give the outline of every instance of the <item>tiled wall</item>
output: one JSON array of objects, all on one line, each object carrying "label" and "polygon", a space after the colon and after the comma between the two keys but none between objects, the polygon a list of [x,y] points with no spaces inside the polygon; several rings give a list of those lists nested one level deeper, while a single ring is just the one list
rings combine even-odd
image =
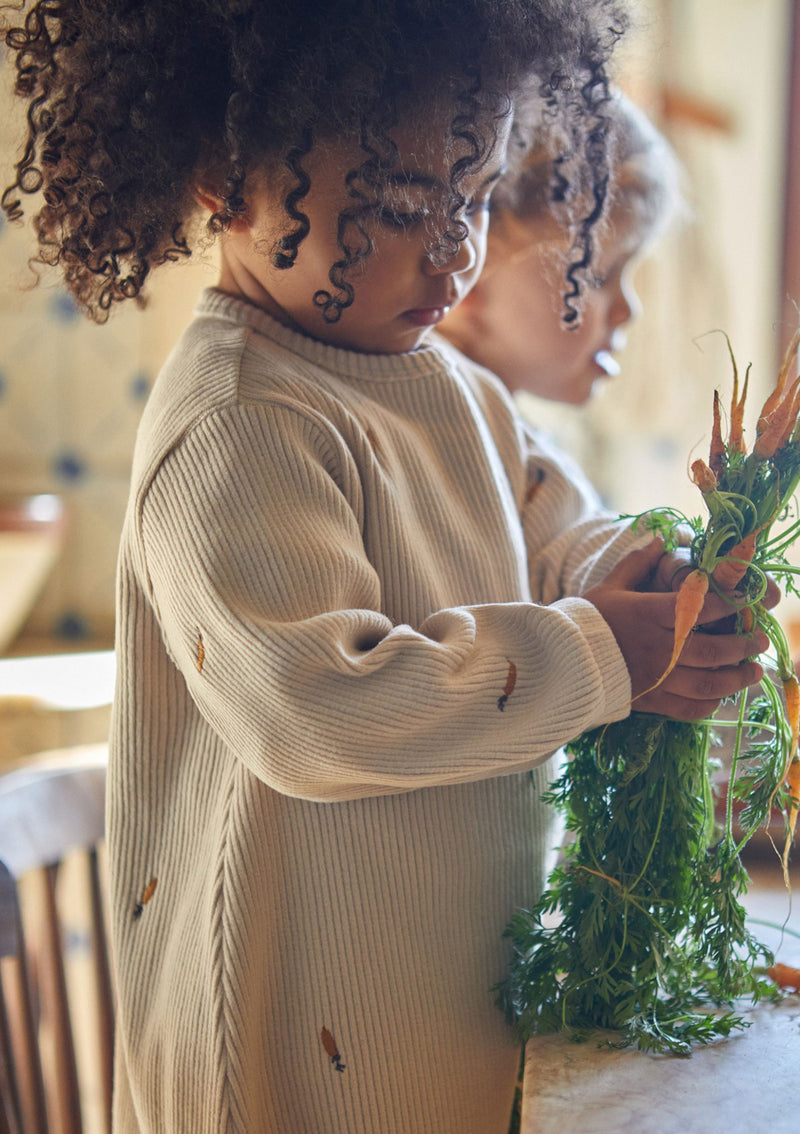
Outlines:
[{"label": "tiled wall", "polygon": [[[113,638],[114,576],[117,546],[127,495],[131,453],[139,417],[153,379],[172,342],[189,318],[197,290],[214,280],[213,265],[173,266],[156,280],[151,301],[144,313],[134,307],[116,312],[105,326],[92,325],[77,309],[55,272],[46,272],[37,287],[27,261],[33,249],[30,229],[0,220],[0,495],[52,492],[62,496],[68,519],[63,553],[22,635],[107,644]],[[0,69],[0,149],[3,185],[21,129],[10,94],[10,67]]]}]

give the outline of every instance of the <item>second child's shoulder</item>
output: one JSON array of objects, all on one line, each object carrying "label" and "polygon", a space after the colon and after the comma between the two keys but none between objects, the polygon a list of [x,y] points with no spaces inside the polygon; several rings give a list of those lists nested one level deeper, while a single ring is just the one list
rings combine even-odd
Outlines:
[{"label": "second child's shoulder", "polygon": [[510,426],[517,432],[519,415],[512,396],[498,376],[469,357],[442,336],[434,333],[429,340],[461,375],[478,400],[485,414],[490,420]]}]

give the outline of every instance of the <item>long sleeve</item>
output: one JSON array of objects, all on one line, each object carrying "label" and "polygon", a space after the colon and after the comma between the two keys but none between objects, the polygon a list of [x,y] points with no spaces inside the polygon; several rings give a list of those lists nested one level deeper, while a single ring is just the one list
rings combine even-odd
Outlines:
[{"label": "long sleeve", "polygon": [[[226,410],[206,418],[172,451],[150,486],[143,508],[142,534],[152,593],[170,652],[205,718],[257,776],[279,791],[314,799],[341,799],[479,779],[527,768],[584,729],[628,712],[628,678],[610,631],[591,604],[573,596],[543,606],[526,601],[499,601],[504,570],[468,561],[457,540],[473,537],[482,517],[454,527],[461,502],[442,479],[437,507],[451,516],[437,549],[441,563],[408,527],[429,484],[403,486],[415,509],[383,503],[380,525],[367,521],[366,478],[341,438],[312,415],[286,403]],[[375,525],[381,528],[381,545],[372,555],[379,563],[395,557],[393,609],[409,612],[419,605],[420,579],[445,598],[456,592],[448,576],[457,575],[465,602],[433,611],[418,621],[389,618],[382,581],[364,546]],[[566,544],[604,547],[613,526],[581,515],[564,536]],[[566,489],[552,467],[543,490],[540,525],[552,545],[550,511],[564,511]],[[459,476],[479,476],[481,465],[464,454]]]}]

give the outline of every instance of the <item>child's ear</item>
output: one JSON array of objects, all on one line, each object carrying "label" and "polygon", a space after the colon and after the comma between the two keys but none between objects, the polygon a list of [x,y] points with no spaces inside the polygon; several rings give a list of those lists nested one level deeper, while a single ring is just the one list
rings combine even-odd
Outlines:
[{"label": "child's ear", "polygon": [[[224,211],[224,201],[219,193],[210,181],[204,179],[195,183],[193,190],[194,199],[210,216]],[[249,228],[250,220],[247,209],[244,213],[236,215],[231,219],[228,231],[240,231]]]}]

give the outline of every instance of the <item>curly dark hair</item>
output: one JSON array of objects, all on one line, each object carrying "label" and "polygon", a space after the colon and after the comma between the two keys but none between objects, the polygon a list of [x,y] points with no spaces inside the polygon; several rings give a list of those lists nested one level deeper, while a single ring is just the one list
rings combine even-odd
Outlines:
[{"label": "curly dark hair", "polygon": [[[152,267],[190,255],[187,227],[198,209],[192,192],[202,174],[212,169],[218,177],[220,206],[207,224],[211,233],[222,231],[245,209],[248,175],[261,168],[283,179],[285,228],[270,254],[276,267],[290,270],[310,226],[301,206],[311,183],[303,161],[320,138],[346,137],[359,143],[365,159],[345,179],[353,203],[339,218],[340,258],[329,269],[330,290],[314,295],[326,319],[334,322],[353,299],[349,271],[373,249],[363,218],[380,206],[385,178],[398,159],[390,132],[407,106],[447,93],[454,108],[449,143],[459,142],[461,157],[452,163],[445,230],[436,239],[450,253],[466,236],[459,183],[484,160],[493,140],[487,122],[509,112],[518,93],[531,82],[568,141],[575,179],[591,185],[592,206],[580,222],[582,267],[591,261],[593,226],[602,213],[608,178],[603,107],[609,97],[606,63],[628,20],[621,0],[291,0],[113,0],[20,0],[5,7],[4,38],[16,65],[16,94],[27,103],[28,134],[11,183],[2,194],[2,207],[11,220],[22,217],[24,196],[42,194],[33,222],[39,245],[33,262],[60,267],[74,299],[99,323],[120,300],[139,297]],[[569,189],[569,157],[565,155],[565,187]]]}]

